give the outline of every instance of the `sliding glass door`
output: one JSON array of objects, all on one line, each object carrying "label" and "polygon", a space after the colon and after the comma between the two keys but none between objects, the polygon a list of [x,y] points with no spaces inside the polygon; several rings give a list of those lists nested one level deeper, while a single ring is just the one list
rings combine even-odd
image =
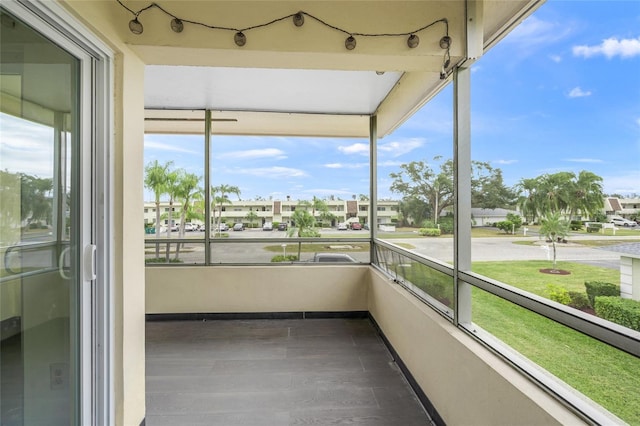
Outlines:
[{"label": "sliding glass door", "polygon": [[92,268],[93,262],[91,193],[91,137],[86,138],[86,114],[90,114],[91,106],[86,104],[87,90],[91,90],[91,58],[58,37],[44,36],[37,19],[27,20],[0,7],[1,48],[0,81],[0,267],[0,425],[59,425],[84,424],[87,392],[91,393],[91,379],[86,377],[87,365],[91,364],[91,305]]}]

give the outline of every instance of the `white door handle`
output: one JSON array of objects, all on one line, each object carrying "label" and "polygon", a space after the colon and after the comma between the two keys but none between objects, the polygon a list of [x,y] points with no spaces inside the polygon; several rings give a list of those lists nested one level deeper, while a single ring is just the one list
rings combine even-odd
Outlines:
[{"label": "white door handle", "polygon": [[65,272],[64,267],[64,262],[66,254],[71,250],[71,247],[65,247],[61,252],[59,257],[59,261],[58,265],[59,273],[62,278],[66,280],[70,279],[70,276]]},{"label": "white door handle", "polygon": [[85,246],[84,253],[84,260],[85,280],[90,281],[97,279],[96,264],[96,254],[97,246],[93,244]]}]

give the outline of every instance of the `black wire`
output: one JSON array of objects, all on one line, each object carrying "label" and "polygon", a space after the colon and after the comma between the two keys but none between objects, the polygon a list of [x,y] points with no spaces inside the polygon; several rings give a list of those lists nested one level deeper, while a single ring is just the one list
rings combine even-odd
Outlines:
[{"label": "black wire", "polygon": [[409,32],[395,33],[370,33],[352,32],[331,24],[309,13],[302,11],[271,20],[271,21],[243,28],[224,27],[212,25],[196,21],[180,18],[165,9],[156,3],[152,3],[136,12],[128,7],[120,0],[116,0],[119,4],[137,18],[143,12],[152,8],[156,8],[172,18],[177,19],[183,22],[204,27],[211,29],[239,32],[245,32],[250,30],[269,26],[271,25],[293,17],[299,13],[306,16],[331,29],[341,32],[350,36],[369,37],[393,37],[408,36],[425,30],[439,23],[445,23],[445,35],[448,35],[448,19],[442,18]]}]

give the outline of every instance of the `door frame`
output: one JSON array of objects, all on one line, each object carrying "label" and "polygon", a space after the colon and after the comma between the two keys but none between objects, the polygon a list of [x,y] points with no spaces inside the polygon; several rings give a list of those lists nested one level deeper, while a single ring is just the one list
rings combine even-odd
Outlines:
[{"label": "door frame", "polygon": [[112,248],[108,237],[113,229],[112,196],[112,180],[114,167],[111,154],[113,145],[113,66],[114,52],[57,2],[34,0],[2,0],[2,7],[35,29],[50,40],[80,60],[80,144],[80,173],[79,178],[81,195],[80,242],[76,256],[80,280],[78,322],[80,326],[79,359],[79,387],[75,423],[79,425],[110,425],[115,423],[113,374],[114,350],[113,338],[114,298],[110,279],[113,275]]}]

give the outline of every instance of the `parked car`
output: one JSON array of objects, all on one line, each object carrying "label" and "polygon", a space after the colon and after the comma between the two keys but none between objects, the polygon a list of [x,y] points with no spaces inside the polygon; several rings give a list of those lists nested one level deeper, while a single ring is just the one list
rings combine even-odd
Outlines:
[{"label": "parked car", "polygon": [[327,263],[337,263],[335,262],[344,263],[356,263],[356,260],[349,255],[344,253],[315,253],[314,258],[313,256],[312,262]]},{"label": "parked car", "polygon": [[265,222],[262,227],[263,231],[272,231],[273,229],[273,223],[271,222]]},{"label": "parked car", "polygon": [[229,230],[229,226],[225,223],[221,223],[217,228],[216,226],[216,232],[225,232]]},{"label": "parked car", "polygon": [[233,231],[243,231],[244,229],[244,227],[243,223],[235,223],[233,227]]},{"label": "parked car", "polygon": [[337,227],[337,230],[347,230],[348,228],[346,223],[339,223]]},{"label": "parked car", "polygon": [[612,223],[617,226],[629,227],[633,227],[637,226],[637,223],[633,221],[620,217],[612,217],[609,222]]},{"label": "parked car", "polygon": [[193,224],[189,223],[185,223],[187,224],[184,224],[184,231],[187,232],[194,232],[192,231],[196,230]]},{"label": "parked car", "polygon": [[278,227],[278,231],[285,231],[289,228],[288,227],[287,223],[279,223]]},{"label": "parked car", "polygon": [[351,229],[354,230],[360,230],[362,229],[362,225],[358,222],[352,222],[351,225]]}]

